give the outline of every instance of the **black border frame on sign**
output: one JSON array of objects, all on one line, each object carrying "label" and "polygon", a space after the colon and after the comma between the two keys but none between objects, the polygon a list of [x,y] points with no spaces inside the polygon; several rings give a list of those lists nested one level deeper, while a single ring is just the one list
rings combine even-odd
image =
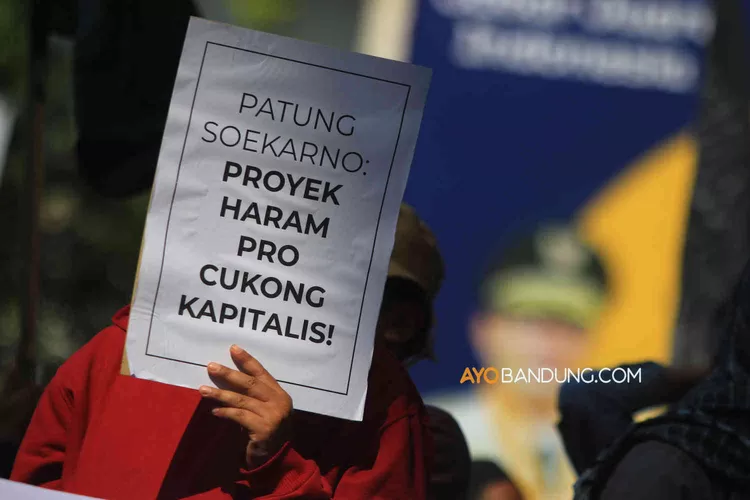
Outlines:
[{"label": "black border frame on sign", "polygon": [[365,296],[369,279],[381,217],[396,154],[398,148],[406,110],[408,105],[411,89],[411,85],[311,63],[219,43],[207,41],[205,45],[192,102],[186,131],[177,171],[172,197],[170,204],[164,240],[159,277],[151,311],[146,347],[144,354],[147,356],[195,366],[206,367],[206,365],[148,353],[154,314],[163,272],[170,221],[186,145],[192,121],[192,117],[207,51],[209,45],[213,45],[304,65],[325,69],[332,71],[406,87],[407,91],[397,136],[386,182],[372,246],[370,261],[368,267],[353,346],[350,361],[349,373],[345,392],[338,391],[281,380],[278,382],[340,395],[348,395],[353,365]]}]

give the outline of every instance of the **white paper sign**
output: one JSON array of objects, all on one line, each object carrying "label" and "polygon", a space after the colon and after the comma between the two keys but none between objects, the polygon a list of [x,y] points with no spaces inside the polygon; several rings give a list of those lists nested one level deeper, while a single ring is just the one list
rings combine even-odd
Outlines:
[{"label": "white paper sign", "polygon": [[93,500],[93,497],[87,497],[51,490],[16,482],[0,479],[0,498],[4,499],[23,500],[82,500],[89,499]]},{"label": "white paper sign", "polygon": [[132,373],[138,377],[192,388],[211,383],[204,368],[210,360],[233,366],[227,349],[234,342],[252,353],[291,395],[297,409],[354,420],[362,419],[374,337],[399,208],[408,176],[430,79],[429,69],[192,18],[187,34],[164,136],[146,227],[141,263],[130,320],[127,351]]}]

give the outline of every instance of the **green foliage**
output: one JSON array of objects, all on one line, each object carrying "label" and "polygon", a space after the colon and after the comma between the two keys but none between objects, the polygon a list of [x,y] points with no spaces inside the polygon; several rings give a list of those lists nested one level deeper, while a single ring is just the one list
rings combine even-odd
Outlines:
[{"label": "green foliage", "polygon": [[272,26],[282,23],[292,22],[295,18],[296,8],[296,4],[295,0],[226,0],[231,14],[236,24],[250,28],[262,30],[267,30]]},{"label": "green foliage", "polygon": [[27,59],[26,55],[27,37],[25,18],[26,14],[24,7],[25,3],[18,0],[0,0],[0,88],[3,92],[19,98],[22,93]]},{"label": "green foliage", "polygon": [[[39,342],[37,357],[43,381],[51,375],[55,367],[110,322],[111,314],[129,302],[145,216],[148,192],[129,200],[104,200],[93,193],[79,181],[75,154],[76,138],[72,81],[72,44],[52,37],[50,41],[46,80],[44,143],[44,188],[39,217],[42,238],[40,295],[38,299],[37,329]],[[28,255],[28,224],[29,200],[26,179],[31,141],[27,108],[19,106],[21,114],[5,167],[5,176],[0,181],[0,328],[0,379],[4,377],[15,354],[20,331],[27,280],[25,265]],[[0,74],[8,75],[4,93],[14,95],[18,104],[26,97],[28,52],[26,12],[11,0],[0,0],[0,24],[5,42],[0,52]]]},{"label": "green foliage", "polygon": [[[40,227],[42,232],[41,277],[38,313],[38,362],[48,378],[56,366],[110,322],[111,315],[130,301],[148,200],[148,193],[126,200],[104,200],[83,185],[78,175],[75,151],[76,139],[72,78],[73,47],[71,43],[51,38],[46,83],[44,143],[44,190],[40,210]],[[0,382],[14,356],[20,333],[27,279],[24,266],[28,256],[28,221],[29,205],[25,174],[29,166],[29,149],[32,145],[27,109],[20,105],[20,116],[0,187]],[[28,42],[28,2],[24,0],[0,0],[0,92],[14,97],[15,102],[22,104],[27,96]],[[294,21],[299,4],[297,0],[226,0],[235,24],[272,31],[277,27]]]}]

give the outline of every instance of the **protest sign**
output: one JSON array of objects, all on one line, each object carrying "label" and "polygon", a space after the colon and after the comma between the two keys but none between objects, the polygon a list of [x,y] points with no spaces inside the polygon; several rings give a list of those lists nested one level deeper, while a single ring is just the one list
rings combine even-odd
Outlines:
[{"label": "protest sign", "polygon": [[374,337],[399,208],[408,176],[430,78],[428,69],[193,18],[188,28],[162,144],[144,236],[143,249],[129,325],[126,356],[135,377],[194,388],[211,383],[204,368],[210,360],[232,366],[228,348],[235,343],[254,355],[294,398],[294,408],[354,420],[362,419]]},{"label": "protest sign", "polygon": [[16,482],[3,479],[0,479],[0,498],[19,500],[81,500],[90,499],[93,497],[87,497],[51,490]]}]

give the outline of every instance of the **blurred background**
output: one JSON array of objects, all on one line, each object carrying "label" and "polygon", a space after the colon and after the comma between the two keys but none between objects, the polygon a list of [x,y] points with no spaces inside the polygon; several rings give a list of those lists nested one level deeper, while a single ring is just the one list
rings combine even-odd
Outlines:
[{"label": "blurred background", "polygon": [[525,385],[483,387],[458,384],[465,368],[485,366],[522,368],[606,366],[647,359],[699,367],[709,362],[715,347],[707,325],[745,260],[749,246],[748,140],[746,6],[742,1],[676,0],[159,0],[0,0],[0,378],[4,386],[0,412],[3,436],[13,449],[38,393],[62,361],[109,323],[111,315],[130,300],[151,182],[187,19],[193,15],[433,68],[433,79],[406,196],[435,232],[446,262],[447,278],[437,302],[436,363],[419,363],[411,372],[425,399],[453,412],[466,434],[475,458],[498,462],[520,484],[527,498],[569,498],[570,470],[553,431],[556,388]]}]

